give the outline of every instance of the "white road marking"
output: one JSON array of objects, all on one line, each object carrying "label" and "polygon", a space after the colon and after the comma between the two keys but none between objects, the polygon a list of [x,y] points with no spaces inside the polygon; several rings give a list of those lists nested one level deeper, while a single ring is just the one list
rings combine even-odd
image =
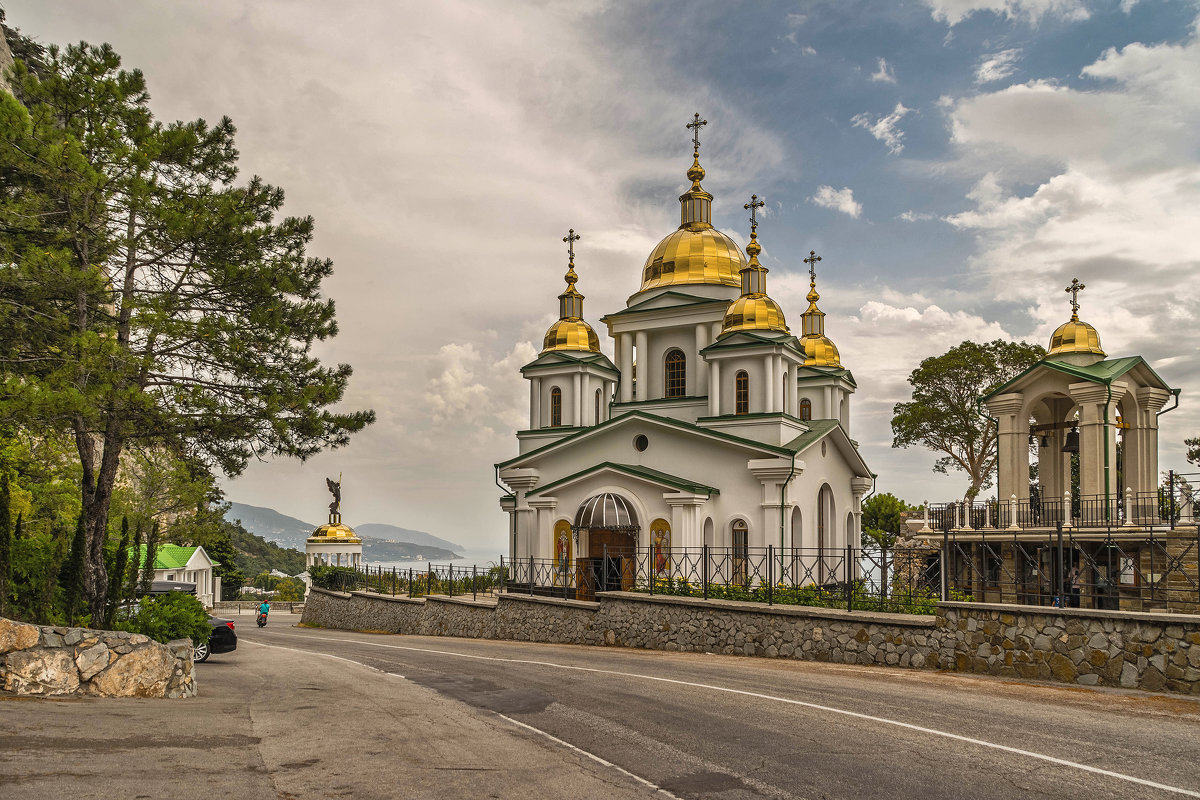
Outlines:
[{"label": "white road marking", "polygon": [[316,655],[348,663],[389,676],[403,679],[405,676],[377,668],[359,661],[315,651],[284,647],[279,645],[273,645],[255,641],[243,640],[241,644],[250,644],[258,646],[289,651],[309,655]]},{"label": "white road marking", "polygon": [[540,735],[552,741],[584,756],[604,766],[614,769],[631,778],[637,782],[673,800],[682,800],[667,790],[603,758],[552,735],[547,732],[497,712],[499,717],[515,725]]},{"label": "white road marking", "polygon": [[334,637],[306,636],[294,636],[291,638],[313,639],[345,643],[352,643],[383,648],[479,660],[528,665],[617,676],[710,690],[782,703],[892,726],[1001,751],[1188,797],[1200,798],[1200,791],[1186,789],[1055,757],[1045,754],[896,720],[799,700],[709,684],[698,683],[657,676],[533,660],[487,656]]}]

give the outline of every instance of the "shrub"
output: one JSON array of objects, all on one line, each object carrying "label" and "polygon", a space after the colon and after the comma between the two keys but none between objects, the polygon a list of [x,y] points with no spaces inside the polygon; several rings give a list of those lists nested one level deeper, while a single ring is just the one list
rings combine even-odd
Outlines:
[{"label": "shrub", "polygon": [[326,589],[343,591],[357,589],[359,574],[355,569],[349,567],[318,565],[313,565],[309,570],[310,577],[314,586]]},{"label": "shrub", "polygon": [[118,629],[142,634],[159,642],[166,643],[176,639],[189,638],[196,644],[207,642],[212,630],[208,622],[208,615],[200,601],[193,595],[182,592],[171,592],[164,595],[143,598],[132,616],[118,624]]}]

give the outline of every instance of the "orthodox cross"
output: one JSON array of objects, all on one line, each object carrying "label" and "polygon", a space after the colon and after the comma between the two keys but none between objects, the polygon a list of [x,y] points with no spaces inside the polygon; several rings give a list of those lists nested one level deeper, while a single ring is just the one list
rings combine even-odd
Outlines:
[{"label": "orthodox cross", "polygon": [[757,208],[765,207],[765,202],[757,198],[757,195],[752,195],[750,202],[744,205],[744,208],[750,210],[750,218],[752,229],[752,234],[756,232],[757,223],[756,218],[756,212]]},{"label": "orthodox cross", "polygon": [[570,229],[567,237],[565,237],[561,240],[569,244],[569,258],[572,265],[574,256],[573,247],[574,242],[580,240],[581,237],[575,233],[573,229]]},{"label": "orthodox cross", "polygon": [[810,250],[810,256],[803,259],[804,263],[810,264],[810,280],[815,286],[815,267],[816,263],[822,261],[821,257],[816,255],[814,251]]},{"label": "orthodox cross", "polygon": [[1072,306],[1073,316],[1076,316],[1079,308],[1079,304],[1077,300],[1078,292],[1086,288],[1084,284],[1080,283],[1077,278],[1073,278],[1071,285],[1064,290],[1072,295],[1071,306]]},{"label": "orthodox cross", "polygon": [[694,150],[697,154],[700,146],[699,135],[699,131],[701,127],[708,124],[706,120],[701,120],[698,112],[694,114],[694,118],[692,122],[688,123],[685,127],[694,131],[693,136]]}]

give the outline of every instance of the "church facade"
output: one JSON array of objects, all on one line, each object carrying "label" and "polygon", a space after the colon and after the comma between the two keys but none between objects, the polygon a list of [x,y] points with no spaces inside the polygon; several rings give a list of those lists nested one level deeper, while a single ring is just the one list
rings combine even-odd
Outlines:
[{"label": "church facade", "polygon": [[510,558],[552,563],[556,574],[576,576],[605,553],[645,551],[661,562],[673,553],[706,547],[744,554],[752,548],[841,548],[859,545],[861,503],[874,481],[851,436],[851,400],[856,383],[825,331],[816,285],[817,255],[809,253],[811,290],[798,337],[789,327],[783,309],[768,295],[754,213],[763,203],[751,197],[751,238],[745,250],[711,224],[712,195],[702,188],[697,136],[687,191],[680,197],[680,225],[652,250],[641,271],[639,285],[624,307],[601,318],[614,344],[615,363],[601,352],[598,335],[585,320],[574,262],[574,230],[566,238],[570,255],[565,290],[559,297],[559,318],[546,333],[540,355],[520,370],[530,386],[529,427],[517,433],[518,455],[496,465],[498,478],[511,492],[500,501],[509,518]]}]

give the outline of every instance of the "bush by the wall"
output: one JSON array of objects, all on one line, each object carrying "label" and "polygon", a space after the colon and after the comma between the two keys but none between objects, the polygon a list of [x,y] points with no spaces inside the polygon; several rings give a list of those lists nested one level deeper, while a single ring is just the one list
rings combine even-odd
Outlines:
[{"label": "bush by the wall", "polygon": [[200,601],[193,595],[182,592],[171,592],[164,595],[142,598],[135,613],[117,625],[119,629],[142,634],[161,643],[167,643],[175,639],[189,638],[196,644],[207,642],[211,635],[212,629],[208,622],[208,615]]}]

